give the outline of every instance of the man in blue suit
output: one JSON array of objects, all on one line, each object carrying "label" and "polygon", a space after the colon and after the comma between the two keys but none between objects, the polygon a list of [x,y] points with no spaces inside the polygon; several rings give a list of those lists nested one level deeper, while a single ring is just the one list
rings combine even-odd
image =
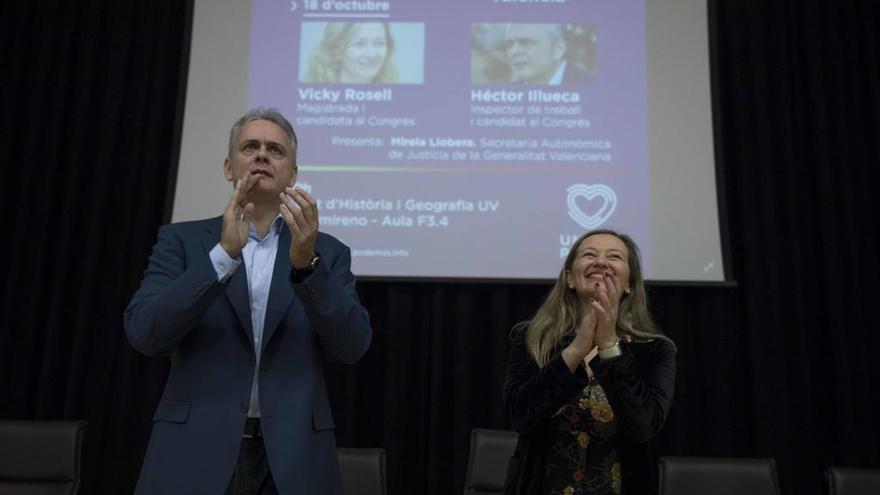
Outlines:
[{"label": "man in blue suit", "polygon": [[233,125],[223,175],[235,185],[223,217],[162,226],[141,285],[124,313],[125,331],[132,346],[146,355],[170,355],[171,372],[153,419],[153,427],[136,494],[342,494],[335,448],[334,428],[322,370],[323,361],[354,363],[367,351],[372,335],[367,312],[358,302],[348,246],[319,230],[317,202],[306,191],[295,187],[297,139],[290,123],[275,109],[250,110]]}]

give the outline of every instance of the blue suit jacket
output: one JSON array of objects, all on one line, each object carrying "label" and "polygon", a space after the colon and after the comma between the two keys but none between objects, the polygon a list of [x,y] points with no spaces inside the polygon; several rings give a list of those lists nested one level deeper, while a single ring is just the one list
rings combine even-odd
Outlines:
[{"label": "blue suit jacket", "polygon": [[[171,372],[154,417],[154,424],[136,494],[222,494],[231,477],[238,455],[251,390],[255,360],[247,278],[243,263],[226,283],[219,282],[208,253],[219,242],[222,218],[161,226],[144,278],[124,314],[125,331],[132,346],[147,355],[171,355]],[[285,225],[280,234],[264,327],[259,386],[262,425],[269,464],[279,493],[342,494],[335,448],[334,425],[327,397],[322,366],[324,360],[352,364],[367,351],[372,335],[367,312],[357,301],[354,276],[350,271],[350,249],[333,237],[319,232],[316,248],[322,259],[315,273],[302,284],[290,283],[290,231]]]},{"label": "blue suit jacket", "polygon": [[569,62],[566,66],[561,83],[561,85],[579,85],[595,82],[595,75]]}]

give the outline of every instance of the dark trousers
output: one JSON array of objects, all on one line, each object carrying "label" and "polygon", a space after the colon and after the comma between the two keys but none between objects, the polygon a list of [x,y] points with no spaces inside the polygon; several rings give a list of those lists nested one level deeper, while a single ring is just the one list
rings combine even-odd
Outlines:
[{"label": "dark trousers", "polygon": [[262,435],[259,426],[259,421],[249,418],[245,430],[241,443],[240,451],[237,463],[231,479],[224,495],[278,495],[269,467]]}]

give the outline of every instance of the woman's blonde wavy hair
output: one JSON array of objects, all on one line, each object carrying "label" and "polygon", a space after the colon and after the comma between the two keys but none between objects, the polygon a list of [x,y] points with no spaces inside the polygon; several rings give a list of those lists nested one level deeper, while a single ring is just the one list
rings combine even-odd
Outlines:
[{"label": "woman's blonde wavy hair", "polygon": [[[316,83],[339,83],[342,55],[356,28],[363,23],[353,22],[331,22],[326,25],[322,39],[319,45],[315,50],[310,60],[305,82]],[[376,83],[397,83],[397,74],[390,61],[394,52],[395,44],[387,23],[381,22],[385,30],[387,49],[386,56],[382,66],[378,73],[371,82]]]},{"label": "woman's blonde wavy hair", "polygon": [[518,324],[516,330],[525,329],[525,345],[539,366],[544,367],[552,357],[565,337],[575,330],[582,317],[584,308],[574,289],[568,288],[567,277],[576,257],[578,247],[588,237],[601,234],[612,235],[620,239],[627,247],[630,272],[629,285],[631,292],[623,295],[619,305],[617,324],[617,334],[622,337],[628,335],[637,340],[648,340],[659,338],[674,344],[668,337],[662,335],[652,319],[648,306],[638,247],[629,236],[612,230],[602,229],[588,232],[579,237],[572,247],[552,289],[531,320]]}]

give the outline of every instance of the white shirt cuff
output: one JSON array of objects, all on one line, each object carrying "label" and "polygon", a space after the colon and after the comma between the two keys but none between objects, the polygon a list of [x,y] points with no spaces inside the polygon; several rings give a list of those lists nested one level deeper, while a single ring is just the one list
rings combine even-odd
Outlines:
[{"label": "white shirt cuff", "polygon": [[213,266],[220,282],[226,282],[232,275],[240,265],[241,261],[231,258],[218,243],[210,252],[209,255]]}]

